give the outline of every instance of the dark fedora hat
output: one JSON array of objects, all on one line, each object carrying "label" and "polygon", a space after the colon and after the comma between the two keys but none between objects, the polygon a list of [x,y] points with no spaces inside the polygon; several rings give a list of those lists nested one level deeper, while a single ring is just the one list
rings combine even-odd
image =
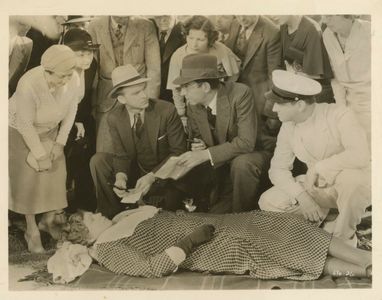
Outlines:
[{"label": "dark fedora hat", "polygon": [[68,46],[69,47],[74,51],[84,50],[88,50],[90,51],[98,49],[100,45],[98,44],[93,44],[92,39],[89,33],[86,31],[82,29],[78,28],[74,28],[69,30],[64,34],[63,40],[63,44]]},{"label": "dark fedora hat", "polygon": [[180,76],[176,78],[173,82],[176,85],[182,85],[191,82],[195,80],[204,79],[218,79],[224,77],[224,74],[219,73],[217,63],[217,58],[215,55],[205,54],[191,54],[183,58]]}]

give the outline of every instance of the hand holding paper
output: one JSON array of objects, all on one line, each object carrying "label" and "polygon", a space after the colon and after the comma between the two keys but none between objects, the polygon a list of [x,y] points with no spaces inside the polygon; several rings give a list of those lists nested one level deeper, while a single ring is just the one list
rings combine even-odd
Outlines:
[{"label": "hand holding paper", "polygon": [[179,157],[170,157],[164,165],[155,173],[155,177],[162,179],[170,179],[176,180],[180,178],[186,174],[187,172],[191,170],[192,169],[178,164],[179,160]]},{"label": "hand holding paper", "polygon": [[143,196],[143,194],[141,190],[136,189],[132,189],[128,191],[127,191],[123,197],[121,201],[121,203],[136,203],[141,200],[142,200]]}]

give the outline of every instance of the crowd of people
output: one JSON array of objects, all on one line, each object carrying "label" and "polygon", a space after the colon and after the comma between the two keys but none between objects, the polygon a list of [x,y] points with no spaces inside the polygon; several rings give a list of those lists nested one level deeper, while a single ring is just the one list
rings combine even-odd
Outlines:
[{"label": "crowd of people", "polygon": [[[95,242],[93,257],[113,272],[146,277],[167,275],[178,267],[196,271],[247,273],[258,278],[317,279],[322,273],[371,276],[371,253],[357,248],[356,227],[371,204],[371,70],[371,34],[370,21],[355,15],[294,16],[171,16],[92,16],[10,17],[9,80],[9,211],[26,217],[25,238],[30,252],[43,253],[40,230],[48,231],[54,239],[89,245]],[[171,166],[181,172],[176,176],[158,176]]]}]

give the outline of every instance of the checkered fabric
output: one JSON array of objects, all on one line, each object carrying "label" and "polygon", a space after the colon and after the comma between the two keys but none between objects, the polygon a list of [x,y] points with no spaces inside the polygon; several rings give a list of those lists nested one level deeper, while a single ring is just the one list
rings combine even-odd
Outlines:
[{"label": "checkered fabric", "polygon": [[197,248],[179,267],[193,271],[207,271],[211,273],[240,274],[248,274],[252,277],[262,279],[269,279],[284,278],[298,280],[311,280],[316,279],[321,275],[327,254],[331,236],[322,230],[313,226],[298,216],[290,214],[259,211],[255,211],[247,213],[220,215],[202,214],[188,214],[182,217],[170,212],[161,212],[152,218],[139,224],[132,236],[112,242],[101,244],[97,247],[99,262],[114,273],[146,277],[159,277],[170,273],[176,269],[175,265],[163,251],[168,248],[202,224],[213,224],[216,229],[213,240]]}]

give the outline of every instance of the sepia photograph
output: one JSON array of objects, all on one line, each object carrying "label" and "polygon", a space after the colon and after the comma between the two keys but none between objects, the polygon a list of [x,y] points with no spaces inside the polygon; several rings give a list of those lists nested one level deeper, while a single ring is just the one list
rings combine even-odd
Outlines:
[{"label": "sepia photograph", "polygon": [[118,13],[96,13],[82,9],[66,11],[63,5],[45,12],[42,5],[37,9],[9,11],[4,18],[8,26],[8,58],[3,54],[8,74],[8,99],[4,121],[4,141],[8,142],[3,176],[4,200],[8,229],[3,227],[8,286],[9,299],[20,291],[175,291],[331,290],[373,291],[377,284],[373,276],[373,264],[376,260],[373,236],[375,213],[374,161],[371,154],[378,153],[376,134],[372,125],[372,86],[380,84],[380,79],[372,77],[372,44],[376,42],[372,11],[355,9],[317,11],[313,8],[307,13],[259,13],[255,7],[242,13],[198,9],[161,13],[143,7],[138,15],[125,8]]}]

